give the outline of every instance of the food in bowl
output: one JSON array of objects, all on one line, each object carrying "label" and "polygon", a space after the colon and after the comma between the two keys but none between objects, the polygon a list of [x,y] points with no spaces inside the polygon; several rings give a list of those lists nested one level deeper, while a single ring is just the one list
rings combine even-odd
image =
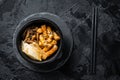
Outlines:
[{"label": "food in bowl", "polygon": [[52,30],[50,26],[46,25],[41,25],[40,27],[36,26],[31,27],[26,29],[24,33],[23,32],[23,37],[24,37],[22,41],[22,46],[21,44],[22,48],[22,51],[28,56],[32,59],[35,60],[41,61],[45,60],[52,55],[58,50],[58,46],[57,44],[60,39],[60,36],[53,30]]}]

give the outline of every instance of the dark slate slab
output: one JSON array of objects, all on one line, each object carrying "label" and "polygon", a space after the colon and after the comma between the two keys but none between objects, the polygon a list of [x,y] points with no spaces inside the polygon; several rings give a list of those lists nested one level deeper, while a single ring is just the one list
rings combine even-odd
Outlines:
[{"label": "dark slate slab", "polygon": [[[88,71],[89,67],[90,57],[89,59],[90,54],[91,30],[91,11],[92,7],[91,5],[93,0],[0,0],[0,80],[120,80],[119,74],[120,74],[120,44],[120,5],[120,1],[118,0],[95,0],[98,2],[94,2],[100,5],[99,6],[99,19],[98,36],[97,65],[97,74],[95,75],[89,75]],[[23,66],[16,58],[13,48],[12,42],[13,34],[15,30],[16,27],[20,21],[29,15],[34,13],[38,13],[41,12],[50,12],[59,16],[65,21],[72,32],[74,40],[74,48],[71,56],[67,63],[61,68],[59,70],[49,73],[37,73],[30,70]]]}]

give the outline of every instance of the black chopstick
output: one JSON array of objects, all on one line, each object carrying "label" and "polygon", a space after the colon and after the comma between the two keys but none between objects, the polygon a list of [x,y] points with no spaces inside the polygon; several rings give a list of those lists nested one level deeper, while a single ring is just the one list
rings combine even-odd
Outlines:
[{"label": "black chopstick", "polygon": [[98,7],[96,6],[93,7],[92,20],[92,29],[91,42],[91,57],[90,70],[91,75],[92,74],[96,74],[96,59],[97,47],[96,49],[97,45],[97,34],[98,20]]}]

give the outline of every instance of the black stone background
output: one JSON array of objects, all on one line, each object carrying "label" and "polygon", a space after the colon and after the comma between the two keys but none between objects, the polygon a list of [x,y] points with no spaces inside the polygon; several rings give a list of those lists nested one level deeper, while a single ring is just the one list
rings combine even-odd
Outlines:
[{"label": "black stone background", "polygon": [[[120,34],[120,1],[118,0],[67,0],[0,0],[0,80],[120,80],[119,73],[120,75]],[[14,52],[12,43],[13,35],[14,32],[16,27],[20,21],[29,15],[34,13],[38,13],[40,12],[50,12],[59,16],[66,22],[69,28],[70,28],[73,35],[74,41],[74,46],[72,54],[70,58],[66,64],[61,68],[60,69],[50,73],[37,73],[30,70],[25,67],[17,60]],[[92,7],[91,5],[93,1],[99,6],[99,20],[98,35],[97,64],[97,74],[95,75],[89,75],[88,71],[90,58],[89,59],[90,54],[91,30],[91,11]]]}]

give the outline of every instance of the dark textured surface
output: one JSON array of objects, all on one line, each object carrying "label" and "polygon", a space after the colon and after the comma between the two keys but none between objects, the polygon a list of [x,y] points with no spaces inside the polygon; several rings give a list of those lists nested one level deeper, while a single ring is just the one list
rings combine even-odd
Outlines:
[{"label": "dark textured surface", "polygon": [[[88,70],[89,63],[90,59],[89,60],[90,52],[90,46],[91,26],[91,4],[93,0],[0,0],[0,80],[120,80],[119,74],[120,74],[120,44],[120,14],[120,1],[118,0],[96,0],[99,5],[100,10],[99,15],[98,39],[98,48],[97,53],[98,51],[97,58],[97,74],[95,75],[89,75]],[[71,56],[67,63],[60,69],[56,71],[49,73],[38,73],[31,71],[23,66],[16,58],[13,48],[12,41],[13,34],[18,23],[23,19],[29,15],[34,13],[38,13],[39,12],[50,12],[55,14],[61,17],[67,24],[71,30],[73,35],[74,41],[74,48]]]}]

